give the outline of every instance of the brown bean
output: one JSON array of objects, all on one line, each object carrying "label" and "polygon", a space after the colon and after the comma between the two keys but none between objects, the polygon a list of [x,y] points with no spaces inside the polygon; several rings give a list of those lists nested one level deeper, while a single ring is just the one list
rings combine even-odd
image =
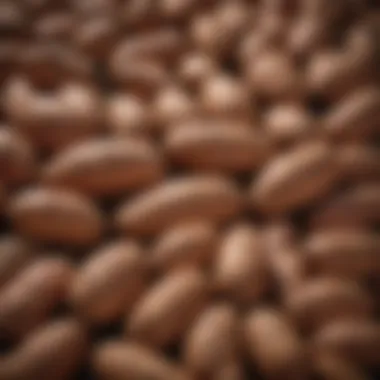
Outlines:
[{"label": "brown bean", "polygon": [[269,281],[268,268],[263,243],[259,231],[246,224],[239,224],[233,226],[226,234],[220,244],[220,248],[215,260],[213,275],[214,285],[218,291],[237,302],[249,305],[258,300],[268,291]]},{"label": "brown bean", "polygon": [[268,378],[273,379],[281,379],[285,378],[294,379],[302,379],[306,378],[305,369],[305,354],[303,344],[300,338],[294,328],[281,313],[271,309],[260,308],[248,314],[244,326],[245,338],[251,361],[257,365],[261,373]]},{"label": "brown bean", "polygon": [[354,282],[346,280],[328,277],[323,277],[312,279],[293,291],[288,297],[287,306],[289,312],[302,327],[313,329],[321,328],[327,324],[340,319],[349,320],[365,320],[371,316],[373,305],[372,299],[367,292]]},{"label": "brown bean", "polygon": [[237,359],[238,349],[239,320],[236,312],[232,306],[224,303],[211,305],[198,316],[185,338],[184,349],[184,360],[191,373],[198,377],[216,375],[219,371],[221,366],[229,362],[233,362]]},{"label": "brown bean", "polygon": [[256,168],[265,161],[270,154],[271,150],[271,145],[264,135],[260,132],[236,125],[228,125],[228,123],[212,126],[213,125],[206,126],[200,122],[198,123],[185,123],[169,131],[164,142],[165,146],[170,158],[175,162],[185,166],[200,170],[210,170],[226,172],[238,172],[251,170]]},{"label": "brown bean", "polygon": [[72,379],[75,372],[82,363],[85,358],[87,347],[87,336],[82,326],[75,321],[70,319],[62,319],[47,324],[34,331],[17,349],[8,356],[0,358],[0,379],[6,379],[29,380],[49,380],[53,378],[59,380],[65,380]]},{"label": "brown bean", "polygon": [[154,268],[165,271],[184,266],[199,266],[201,267],[208,266],[214,257],[219,238],[216,229],[211,224],[199,222],[185,224],[173,227],[162,234],[157,240],[153,247],[151,254],[151,262]]},{"label": "brown bean", "polygon": [[380,220],[380,183],[374,182],[361,183],[351,187],[324,203],[314,214],[311,221],[312,225],[327,227],[364,226],[373,224]]},{"label": "brown bean", "polygon": [[73,267],[65,260],[57,258],[47,258],[39,260],[27,267],[11,280],[5,287],[0,294],[0,327],[1,335],[8,337],[17,339],[23,337],[37,327],[43,324],[57,305],[64,300],[73,274]]},{"label": "brown bean", "polygon": [[338,157],[343,175],[350,181],[371,180],[380,180],[380,150],[375,147],[368,146],[363,144],[353,144],[343,145],[341,149],[338,153]]},{"label": "brown bean", "polygon": [[15,276],[35,259],[35,253],[32,247],[31,247],[22,239],[16,235],[5,235],[0,237],[0,289],[15,277]]},{"label": "brown bean", "polygon": [[52,189],[41,187],[36,187],[24,190],[20,193],[15,195],[10,202],[10,214],[16,229],[22,234],[36,240],[48,243],[54,243],[77,246],[89,245],[97,241],[101,235],[103,228],[103,222],[102,217],[94,204],[86,198],[71,192],[58,189]]},{"label": "brown bean", "polygon": [[0,180],[7,185],[16,185],[30,180],[34,176],[36,169],[34,153],[31,147],[26,140],[16,132],[7,128],[0,129]]},{"label": "brown bean", "polygon": [[111,133],[122,136],[135,135],[144,135],[150,131],[152,120],[147,104],[139,97],[129,94],[121,93],[109,98],[107,109],[107,121],[111,131]]},{"label": "brown bean", "polygon": [[296,209],[309,204],[329,192],[336,182],[338,177],[339,171],[338,165],[334,156],[334,149],[325,143],[316,141],[315,142],[302,144],[289,152],[283,153],[267,163],[263,168],[257,179],[253,183],[251,189],[251,198],[254,206],[268,213],[282,213]]},{"label": "brown bean", "polygon": [[135,243],[128,241],[119,241],[107,245],[95,251],[83,265],[74,279],[70,287],[69,298],[74,309],[78,314],[91,322],[102,324],[116,319],[130,310],[143,291],[145,286],[147,269],[143,254],[140,249]]},{"label": "brown bean", "polygon": [[191,377],[187,376],[181,369],[160,354],[137,344],[120,342],[114,341],[110,341],[102,344],[96,348],[92,358],[93,365],[95,372],[101,379],[108,380],[122,380],[126,379],[135,380],[147,379],[156,380],[191,380]]},{"label": "brown bean", "polygon": [[377,88],[367,87],[359,89],[348,95],[337,104],[326,117],[324,124],[325,131],[335,138],[344,139],[360,139],[365,138],[379,131],[378,127],[380,118],[380,92]]},{"label": "brown bean", "polygon": [[380,245],[380,238],[376,235],[363,231],[358,231],[351,229],[338,229],[334,230],[327,230],[317,231],[308,236],[305,243],[305,250],[309,264],[316,272],[357,280],[363,279],[374,273],[378,273],[380,266],[380,261],[378,257],[378,249]]},{"label": "brown bean", "polygon": [[371,321],[364,322],[356,321],[342,321],[328,325],[317,333],[313,340],[314,348],[319,352],[332,352],[354,363],[367,366],[375,365],[379,363],[380,343],[380,327],[378,323]]},{"label": "brown bean", "polygon": [[71,37],[72,29],[74,23],[74,19],[69,12],[62,11],[59,11],[46,14],[39,18],[33,23],[33,27],[34,33],[38,38],[50,40],[51,38],[52,40],[67,41]]},{"label": "brown bean", "polygon": [[178,223],[199,220],[214,222],[223,222],[233,217],[240,211],[241,203],[240,195],[234,183],[222,177],[204,175],[204,176],[197,175],[170,180],[144,192],[121,206],[117,213],[116,218],[118,224],[122,230],[141,235],[154,234]]},{"label": "brown bean", "polygon": [[156,284],[142,296],[132,312],[127,323],[127,332],[132,337],[139,341],[156,346],[164,346],[176,342],[185,332],[201,310],[206,302],[208,290],[206,277],[200,272],[194,269],[185,269],[169,274]]},{"label": "brown bean", "polygon": [[47,164],[43,171],[43,179],[46,183],[76,190],[92,196],[113,196],[123,194],[127,191],[138,189],[153,184],[161,179],[163,175],[163,166],[162,161],[156,149],[146,141],[129,138],[107,138],[90,139],[78,144],[73,145],[60,153]]}]

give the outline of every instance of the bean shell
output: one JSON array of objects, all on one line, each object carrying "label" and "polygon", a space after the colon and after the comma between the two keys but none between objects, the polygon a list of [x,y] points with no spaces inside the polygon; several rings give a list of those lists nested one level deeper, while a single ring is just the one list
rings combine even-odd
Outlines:
[{"label": "bean shell", "polygon": [[34,331],[17,349],[8,356],[0,358],[0,379],[6,379],[29,380],[48,380],[52,379],[63,380],[72,379],[76,371],[85,358],[87,347],[87,338],[86,333],[81,325],[76,321],[69,319],[62,319],[47,324]]},{"label": "bean shell", "polygon": [[32,262],[35,257],[33,250],[24,240],[15,235],[5,235],[0,238],[0,289],[24,268]]},{"label": "bean shell", "polygon": [[214,256],[218,240],[218,235],[216,230],[211,224],[198,222],[200,223],[191,223],[177,226],[170,229],[162,234],[155,244],[151,253],[151,261],[153,266],[159,270],[169,270],[181,266],[186,266],[191,265],[204,267],[209,264]]},{"label": "bean shell", "polygon": [[53,310],[66,296],[69,284],[72,278],[73,270],[70,264],[63,259],[53,258],[48,258],[39,260],[27,267],[8,283],[2,291],[0,295],[0,329],[1,335],[12,338],[21,338],[45,321]]},{"label": "bean shell", "polygon": [[268,270],[263,243],[258,231],[247,225],[241,224],[233,227],[227,232],[224,238],[221,242],[219,251],[216,258],[213,272],[214,278],[214,285],[218,291],[237,302],[245,304],[251,304],[259,299],[265,294],[268,289],[269,281]]},{"label": "bean shell", "polygon": [[125,343],[114,341],[110,341],[101,345],[96,348],[92,358],[93,365],[95,372],[101,378],[105,380],[125,380],[123,379],[136,380],[146,379],[155,380],[192,380],[182,370],[158,353],[143,347],[137,344],[129,343]]},{"label": "bean shell", "polygon": [[310,280],[292,292],[288,298],[287,306],[290,313],[301,326],[313,329],[320,328],[333,321],[341,319],[354,320],[362,320],[370,317],[372,310],[372,300],[368,294],[354,282],[334,278],[324,277]]},{"label": "bean shell", "polygon": [[15,227],[17,231],[26,236],[36,240],[48,243],[57,243],[66,245],[81,246],[91,244],[98,240],[102,232],[103,226],[103,221],[101,216],[94,204],[87,199],[77,194],[66,191],[39,187],[25,190],[13,197],[10,202],[10,213]]},{"label": "bean shell", "polygon": [[163,279],[152,287],[146,294],[142,296],[132,312],[129,321],[127,321],[127,330],[130,335],[138,341],[157,346],[164,346],[176,342],[185,332],[201,310],[206,301],[207,295],[207,282],[205,277],[202,273],[192,269],[180,270],[168,275]]},{"label": "bean shell", "polygon": [[380,359],[380,327],[378,323],[370,321],[365,322],[351,321],[342,321],[328,325],[317,333],[313,340],[313,345],[318,352],[332,352],[352,362],[362,366],[377,365]]},{"label": "bean shell", "polygon": [[252,362],[256,363],[261,373],[265,376],[271,379],[282,379],[286,377],[290,379],[305,379],[304,370],[304,349],[303,344],[293,327],[282,314],[274,310],[260,308],[250,313],[246,318],[244,326],[245,338],[249,355]]},{"label": "bean shell", "polygon": [[123,194],[128,191],[151,185],[161,179],[163,172],[162,160],[152,145],[145,141],[118,137],[119,138],[99,139],[89,140],[70,147],[60,153],[45,167],[42,175],[46,183],[69,188],[94,196],[107,196]]},{"label": "bean shell", "polygon": [[357,280],[363,279],[370,275],[379,271],[380,265],[380,261],[378,258],[378,250],[380,246],[380,241],[379,237],[368,232],[357,231],[350,229],[338,229],[336,230],[329,230],[312,233],[307,239],[305,243],[305,250],[309,264],[312,268],[320,273]]},{"label": "bean shell", "polygon": [[251,130],[244,127],[235,126],[231,126],[227,124],[216,126],[211,125],[206,126],[202,123],[186,123],[169,131],[165,140],[165,147],[168,154],[174,162],[191,168],[203,170],[212,170],[226,172],[237,172],[253,170],[265,161],[271,150],[270,144],[264,136],[258,131]]},{"label": "bean shell", "polygon": [[203,376],[209,376],[218,373],[221,363],[226,363],[235,361],[237,357],[238,345],[237,341],[239,321],[237,314],[233,307],[227,304],[217,304],[209,306],[204,312],[202,312],[198,317],[190,329],[185,339],[184,350],[184,356],[187,366],[194,375]]},{"label": "bean shell", "polygon": [[336,183],[339,171],[334,155],[333,148],[322,142],[315,142],[302,145],[289,152],[281,154],[268,162],[252,185],[251,192],[251,198],[254,205],[265,212],[270,213],[281,213],[291,211],[300,207],[304,206],[328,193]]},{"label": "bean shell", "polygon": [[35,158],[31,146],[22,137],[12,130],[4,128],[0,130],[0,180],[9,185],[19,184],[27,181],[32,178],[35,173]]},{"label": "bean shell", "polygon": [[223,222],[230,219],[240,211],[241,205],[240,193],[234,183],[222,177],[212,176],[194,176],[172,179],[144,192],[122,205],[116,215],[116,222],[122,230],[141,235],[147,235],[157,233],[178,223],[199,220],[214,222]]},{"label": "bean shell", "polygon": [[69,293],[69,297],[74,308],[80,315],[91,322],[100,324],[112,321],[122,316],[125,312],[129,311],[142,292],[144,288],[146,277],[146,267],[143,254],[140,249],[135,243],[128,241],[120,241],[108,245],[94,252],[90,257],[82,266],[79,272],[72,282]]}]

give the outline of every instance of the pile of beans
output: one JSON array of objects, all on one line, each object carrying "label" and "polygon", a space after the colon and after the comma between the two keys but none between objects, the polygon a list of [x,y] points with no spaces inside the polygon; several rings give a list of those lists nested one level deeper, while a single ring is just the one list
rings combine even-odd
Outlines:
[{"label": "pile of beans", "polygon": [[1,0],[0,5],[0,380],[55,380],[86,379],[119,380],[373,380],[380,365],[380,2],[357,0]]}]

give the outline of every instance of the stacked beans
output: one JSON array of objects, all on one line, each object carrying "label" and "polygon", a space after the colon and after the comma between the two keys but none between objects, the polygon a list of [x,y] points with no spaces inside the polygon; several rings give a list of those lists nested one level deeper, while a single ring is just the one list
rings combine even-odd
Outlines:
[{"label": "stacked beans", "polygon": [[0,4],[0,298],[0,380],[68,380],[73,379],[130,380],[370,380],[380,365],[380,150],[379,146],[380,126],[380,9],[378,1],[347,0],[3,0]]}]

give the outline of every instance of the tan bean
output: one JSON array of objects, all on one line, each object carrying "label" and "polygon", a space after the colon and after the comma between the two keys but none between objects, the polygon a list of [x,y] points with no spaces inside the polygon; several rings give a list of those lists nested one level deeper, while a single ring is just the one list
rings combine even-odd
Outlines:
[{"label": "tan bean", "polygon": [[36,169],[34,153],[31,147],[24,138],[11,129],[5,128],[0,130],[0,180],[8,185],[20,184],[29,180],[34,176]]},{"label": "tan bean", "polygon": [[300,338],[294,328],[281,313],[271,309],[259,308],[249,314],[246,319],[244,326],[246,344],[251,361],[256,364],[262,374],[270,379],[281,379],[285,378],[294,379],[302,379],[306,378],[305,369],[305,354],[303,344]]},{"label": "tan bean", "polygon": [[376,365],[379,363],[380,343],[380,327],[378,323],[370,321],[365,322],[355,321],[342,321],[328,325],[317,333],[314,338],[313,342],[315,349],[319,352],[332,352],[348,360],[353,363],[366,366]]},{"label": "tan bean", "polygon": [[0,237],[0,289],[2,288],[18,274],[22,270],[28,265],[35,259],[35,253],[32,247],[31,247],[22,239],[16,235],[5,235]]},{"label": "tan bean", "polygon": [[103,222],[102,217],[95,205],[88,199],[77,194],[71,192],[58,189],[52,189],[41,187],[37,187],[24,190],[20,193],[15,195],[10,202],[10,215],[13,221],[15,228],[22,234],[33,239],[43,242],[77,246],[89,245],[97,241],[102,234],[103,226]]},{"label": "tan bean", "polygon": [[239,224],[234,226],[227,232],[220,245],[220,249],[216,258],[213,275],[214,285],[218,291],[227,296],[240,303],[249,305],[259,300],[266,292],[269,286],[269,276],[267,263],[262,239],[259,232],[252,227],[246,224]]},{"label": "tan bean", "polygon": [[164,346],[178,341],[178,340],[189,327],[203,307],[207,298],[208,289],[206,277],[199,271],[192,269],[186,269],[177,271],[168,275],[156,284],[142,296],[132,312],[127,323],[127,332],[132,337],[139,341],[156,346]]},{"label": "tan bean", "polygon": [[17,349],[8,356],[0,358],[0,379],[6,379],[29,380],[51,380],[49,379],[65,380],[72,379],[75,372],[85,359],[87,348],[87,336],[82,326],[76,321],[69,319],[62,319],[47,324],[34,331]]},{"label": "tan bean", "polygon": [[360,139],[365,138],[379,131],[378,127],[380,116],[380,91],[375,88],[368,87],[359,89],[348,95],[339,103],[331,111],[326,117],[324,124],[325,129],[332,137],[342,139]]},{"label": "tan bean", "polygon": [[187,376],[185,372],[160,354],[139,345],[131,343],[124,343],[115,341],[111,341],[102,344],[96,348],[92,358],[93,365],[96,373],[102,380],[122,380],[126,379],[135,380],[147,379],[156,380],[191,380],[191,377]]},{"label": "tan bean", "polygon": [[93,196],[115,196],[153,184],[161,179],[163,175],[163,166],[162,161],[156,149],[146,141],[129,138],[104,138],[90,139],[78,144],[73,145],[61,152],[46,165],[42,174],[45,183],[72,189]]},{"label": "tan bean", "polygon": [[0,327],[1,335],[12,338],[18,339],[23,337],[37,327],[43,324],[57,305],[65,299],[68,288],[73,275],[73,267],[65,260],[57,258],[46,258],[37,261],[20,272],[7,284],[0,294]]},{"label": "tan bean", "polygon": [[190,372],[199,377],[216,375],[226,363],[237,361],[238,353],[238,344],[239,320],[236,312],[232,306],[224,303],[211,305],[198,316],[185,338],[184,349],[184,359]]},{"label": "tan bean", "polygon": [[374,182],[361,183],[346,190],[329,200],[318,209],[314,214],[311,221],[313,225],[326,227],[364,226],[373,224],[380,220],[380,183]]},{"label": "tan bean", "polygon": [[268,213],[282,213],[296,209],[309,204],[329,192],[338,180],[339,169],[334,154],[334,149],[325,143],[316,141],[314,142],[302,144],[289,152],[283,153],[267,163],[263,168],[257,179],[253,183],[251,189],[251,197],[254,207],[258,208]]},{"label": "tan bean", "polygon": [[140,249],[135,243],[128,241],[119,241],[107,245],[95,251],[83,265],[71,284],[69,294],[69,298],[75,311],[86,320],[92,322],[101,324],[115,320],[120,317],[126,312],[130,311],[132,307],[142,293],[144,289],[146,281],[147,269],[143,254]]},{"label": "tan bean", "polygon": [[358,285],[354,282],[346,280],[328,277],[323,277],[312,279],[293,291],[288,297],[287,306],[289,312],[300,325],[310,329],[315,329],[320,328],[332,322],[340,319],[347,320],[364,320],[370,317],[373,309],[373,303],[371,297]]},{"label": "tan bean", "polygon": [[206,126],[200,122],[198,123],[186,123],[175,128],[168,132],[164,143],[167,151],[171,159],[175,162],[188,167],[200,170],[211,170],[230,173],[252,170],[256,168],[265,161],[270,154],[272,149],[269,141],[260,131],[251,130],[242,126],[225,123],[220,125],[212,125]]},{"label": "tan bean", "polygon": [[154,245],[151,254],[151,262],[154,268],[160,271],[171,270],[178,267],[187,266],[198,266],[203,267],[209,265],[214,257],[219,237],[217,231],[211,224],[199,222],[197,223],[190,223],[176,226],[163,233],[157,240]]},{"label": "tan bean", "polygon": [[157,233],[178,223],[199,220],[214,222],[222,222],[232,218],[240,211],[241,203],[240,195],[234,183],[223,177],[200,175],[169,180],[133,198],[121,207],[117,213],[116,218],[119,227],[126,232],[130,231],[136,234],[144,235]]},{"label": "tan bean", "polygon": [[380,266],[380,260],[378,257],[378,250],[380,246],[380,238],[376,235],[363,231],[358,231],[351,229],[337,229],[335,230],[327,230],[317,231],[308,236],[305,243],[305,252],[310,266],[315,270],[320,273],[356,280],[361,280],[374,273],[378,273]]},{"label": "tan bean", "polygon": [[145,135],[151,130],[152,118],[149,112],[148,106],[144,100],[132,94],[120,93],[110,98],[107,105],[107,120],[111,133],[122,136],[137,135]]}]

